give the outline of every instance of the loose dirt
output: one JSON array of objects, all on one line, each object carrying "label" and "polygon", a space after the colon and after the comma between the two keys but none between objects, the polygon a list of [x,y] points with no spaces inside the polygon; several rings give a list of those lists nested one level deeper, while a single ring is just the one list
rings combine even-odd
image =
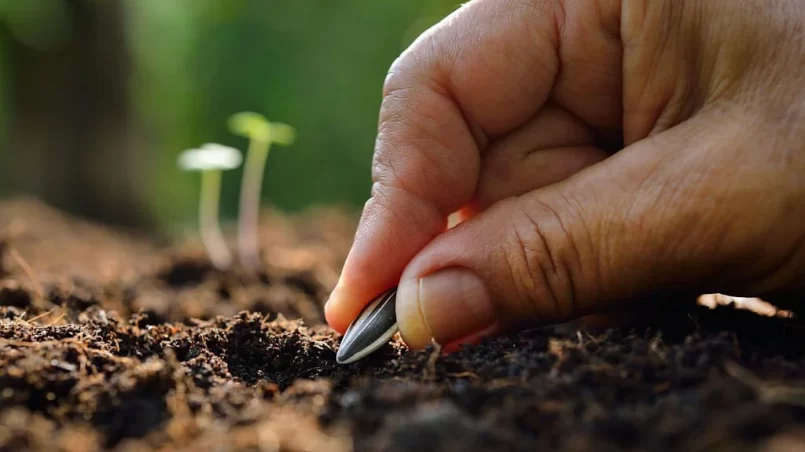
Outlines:
[{"label": "loose dirt", "polygon": [[805,450],[805,330],[797,320],[761,316],[728,306],[712,309],[686,303],[649,325],[588,330],[566,325],[531,330],[490,340],[443,357],[434,350],[410,353],[398,339],[364,361],[343,367],[334,362],[339,337],[323,324],[322,304],[335,283],[354,231],[354,217],[338,211],[320,210],[291,218],[268,214],[261,237],[265,266],[259,275],[217,272],[207,263],[198,242],[160,244],[63,215],[31,200],[14,200],[0,206],[0,451],[180,450],[327,451],[652,450]]}]

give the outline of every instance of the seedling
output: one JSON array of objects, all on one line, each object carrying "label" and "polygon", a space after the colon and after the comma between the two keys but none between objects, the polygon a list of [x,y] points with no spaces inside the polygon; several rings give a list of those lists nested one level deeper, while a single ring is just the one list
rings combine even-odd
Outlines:
[{"label": "seedling", "polygon": [[238,237],[238,253],[241,264],[247,271],[256,271],[260,266],[259,257],[258,228],[261,199],[262,180],[268,155],[272,144],[290,145],[294,142],[296,133],[294,128],[286,124],[269,122],[260,114],[249,112],[242,112],[231,117],[229,123],[230,129],[233,133],[249,139],[249,145],[244,168],[244,172],[241,189],[239,230]]},{"label": "seedling", "polygon": [[364,308],[360,315],[350,324],[343,338],[336,356],[338,364],[348,364],[364,358],[386,344],[398,330],[396,319],[396,300],[397,288],[395,287],[385,292]]},{"label": "seedling", "polygon": [[219,215],[220,192],[222,171],[234,169],[240,166],[243,158],[241,152],[236,149],[217,144],[211,143],[205,145],[198,149],[190,149],[183,152],[178,159],[178,164],[184,171],[199,171],[202,175],[199,202],[199,223],[201,238],[213,266],[220,270],[227,270],[232,265],[232,256],[225,242],[220,228]]}]

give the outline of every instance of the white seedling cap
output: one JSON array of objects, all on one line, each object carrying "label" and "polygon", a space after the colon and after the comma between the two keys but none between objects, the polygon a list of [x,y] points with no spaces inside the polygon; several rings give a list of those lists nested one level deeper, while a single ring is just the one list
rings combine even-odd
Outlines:
[{"label": "white seedling cap", "polygon": [[235,148],[229,147],[214,143],[209,143],[197,149],[190,149],[183,152],[178,159],[178,164],[183,170],[190,171],[224,170],[228,170],[236,168],[240,166],[243,158],[241,152]]}]

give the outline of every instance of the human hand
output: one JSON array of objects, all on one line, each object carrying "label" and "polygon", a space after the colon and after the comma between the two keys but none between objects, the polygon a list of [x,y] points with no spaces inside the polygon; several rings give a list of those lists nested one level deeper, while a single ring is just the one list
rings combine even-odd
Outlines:
[{"label": "human hand", "polygon": [[[790,0],[770,3],[742,0],[724,2],[624,0],[474,0],[419,38],[393,65],[386,80],[373,166],[373,188],[340,280],[325,308],[328,323],[341,333],[373,297],[399,282],[396,311],[401,335],[411,348],[422,348],[433,339],[444,346],[515,328],[558,322],[624,307],[632,300],[669,289],[757,296],[800,289],[805,285],[805,2]],[[611,155],[604,143],[621,136],[623,149]],[[465,221],[447,230],[447,217],[457,211]]]}]

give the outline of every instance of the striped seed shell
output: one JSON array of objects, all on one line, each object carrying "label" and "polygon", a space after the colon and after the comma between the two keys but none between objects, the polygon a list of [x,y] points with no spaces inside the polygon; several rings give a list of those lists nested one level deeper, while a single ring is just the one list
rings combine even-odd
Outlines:
[{"label": "striped seed shell", "polygon": [[381,295],[364,308],[360,315],[350,324],[343,338],[337,353],[336,359],[339,364],[349,364],[364,358],[388,342],[398,330],[396,320],[396,298],[397,288],[394,287]]}]

